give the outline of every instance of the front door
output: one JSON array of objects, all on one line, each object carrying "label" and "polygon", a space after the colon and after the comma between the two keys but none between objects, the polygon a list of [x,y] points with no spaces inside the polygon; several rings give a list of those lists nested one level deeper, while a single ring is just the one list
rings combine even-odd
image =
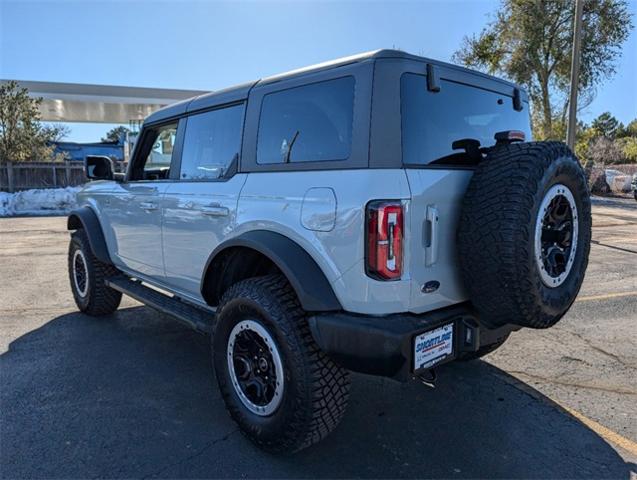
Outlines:
[{"label": "front door", "polygon": [[160,281],[164,276],[163,254],[161,240],[161,228],[162,220],[161,201],[170,181],[170,171],[177,131],[177,123],[171,123],[157,127],[144,129],[139,141],[126,182],[121,183],[118,192],[112,196],[111,223],[116,243],[116,254],[121,264],[133,271]]},{"label": "front door", "polygon": [[245,182],[246,174],[235,174],[240,150],[244,110],[244,104],[237,104],[188,116],[186,121],[178,179],[170,184],[162,200],[163,220],[162,234],[166,279],[166,285],[196,300],[202,300],[200,292],[201,279],[209,256],[214,249],[230,235],[235,225],[237,204],[241,190]]}]

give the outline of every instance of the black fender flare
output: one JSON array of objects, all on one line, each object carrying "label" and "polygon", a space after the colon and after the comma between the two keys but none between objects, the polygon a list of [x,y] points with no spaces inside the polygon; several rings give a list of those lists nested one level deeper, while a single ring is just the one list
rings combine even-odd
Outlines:
[{"label": "black fender flare", "polygon": [[95,212],[90,207],[86,206],[72,211],[69,215],[67,221],[67,230],[75,230],[82,229],[86,232],[91,250],[97,259],[106,264],[112,264],[103,232],[98,218]]},{"label": "black fender flare", "polygon": [[229,248],[238,247],[246,247],[258,252],[272,261],[286,277],[294,290],[304,310],[309,311],[333,311],[342,310],[341,305],[324,273],[311,256],[296,242],[281,234],[265,230],[257,230],[247,232],[226,241],[217,246],[210,255],[203,271],[201,282],[202,296],[208,270],[218,255]]}]

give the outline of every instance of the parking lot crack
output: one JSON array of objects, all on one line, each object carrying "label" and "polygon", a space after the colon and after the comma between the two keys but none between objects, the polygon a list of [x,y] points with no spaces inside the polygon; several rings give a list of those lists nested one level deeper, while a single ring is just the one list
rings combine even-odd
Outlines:
[{"label": "parking lot crack", "polygon": [[152,478],[160,475],[164,472],[171,468],[176,467],[200,456],[205,452],[212,447],[217,444],[225,441],[229,439],[228,438],[240,430],[236,429],[231,431],[223,436],[219,438],[212,440],[194,452],[180,459],[165,466],[157,471],[142,477],[144,479]]},{"label": "parking lot crack", "polygon": [[621,357],[598,346],[593,344],[590,340],[581,334],[575,331],[557,327],[555,327],[555,330],[559,330],[570,334],[576,337],[585,343],[589,347],[597,352],[602,354],[611,358],[625,367],[633,369],[637,368],[637,366],[627,362]]},{"label": "parking lot crack", "polygon": [[507,373],[514,375],[521,375],[529,378],[529,379],[541,381],[558,385],[579,388],[602,391],[612,393],[627,395],[637,395],[637,391],[618,388],[605,387],[603,386],[578,383],[574,382],[569,382],[553,378],[544,377],[539,375],[533,374],[527,372],[521,371],[508,370]]},{"label": "parking lot crack", "polygon": [[637,254],[637,251],[625,248],[603,243],[597,240],[591,239],[591,243],[608,248],[628,253]]}]

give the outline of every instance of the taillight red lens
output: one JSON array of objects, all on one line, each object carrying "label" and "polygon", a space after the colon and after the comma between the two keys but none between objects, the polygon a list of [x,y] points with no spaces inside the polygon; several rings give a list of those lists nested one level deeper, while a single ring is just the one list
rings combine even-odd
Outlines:
[{"label": "taillight red lens", "polygon": [[403,209],[400,201],[376,201],[368,204],[366,213],[367,223],[367,248],[366,252],[367,264],[367,275],[382,280],[391,280],[400,278],[402,274],[403,245]]}]

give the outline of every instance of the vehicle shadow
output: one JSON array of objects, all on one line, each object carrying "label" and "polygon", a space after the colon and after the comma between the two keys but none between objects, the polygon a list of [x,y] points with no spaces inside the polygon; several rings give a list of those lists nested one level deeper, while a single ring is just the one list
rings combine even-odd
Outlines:
[{"label": "vehicle shadow", "polygon": [[505,380],[505,373],[481,361],[442,367],[436,390],[417,383],[401,384],[385,379],[354,375],[349,412],[340,427],[321,444],[292,456],[271,456],[257,449],[241,435],[228,416],[214,382],[209,361],[208,339],[145,307],[125,308],[106,318],[93,318],[77,313],[64,314],[13,341],[0,357],[0,474],[3,478],[124,477],[201,478],[205,477],[312,478],[388,477],[503,478],[629,478],[636,465],[625,462],[609,444],[575,419],[533,395],[528,395]]}]

